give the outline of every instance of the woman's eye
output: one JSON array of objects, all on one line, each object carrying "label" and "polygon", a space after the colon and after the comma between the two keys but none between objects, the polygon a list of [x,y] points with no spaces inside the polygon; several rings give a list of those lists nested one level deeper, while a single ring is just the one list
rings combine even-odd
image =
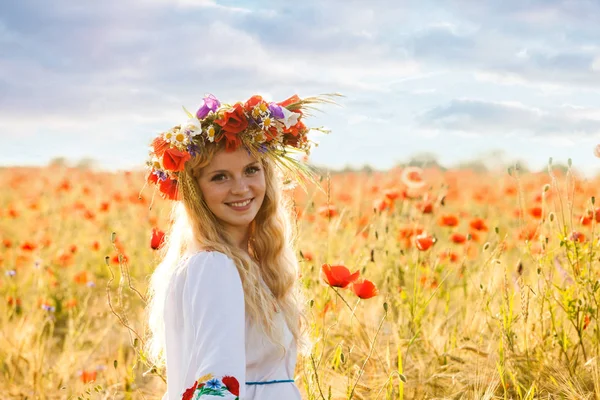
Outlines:
[{"label": "woman's eye", "polygon": [[253,167],[249,167],[246,171],[250,174],[254,174],[258,172],[259,170],[260,172],[260,168],[259,168],[255,166],[251,166]]},{"label": "woman's eye", "polygon": [[223,174],[219,174],[214,176],[213,176],[211,180],[212,181],[219,181],[224,179],[225,177],[225,175]]}]

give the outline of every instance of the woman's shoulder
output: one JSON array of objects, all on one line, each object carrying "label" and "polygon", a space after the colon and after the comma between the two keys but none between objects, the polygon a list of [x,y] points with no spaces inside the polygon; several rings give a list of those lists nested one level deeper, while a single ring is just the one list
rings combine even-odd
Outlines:
[{"label": "woman's shoulder", "polygon": [[234,278],[239,280],[239,273],[232,259],[225,254],[217,251],[211,251],[203,250],[198,252],[189,253],[182,258],[180,269],[180,273],[182,273],[188,278],[196,279],[209,278],[221,280]]},{"label": "woman's shoulder", "polygon": [[185,254],[182,258],[184,266],[185,265],[189,268],[190,266],[205,265],[221,265],[225,264],[234,265],[233,261],[230,257],[223,253],[218,251],[204,250],[192,252]]}]

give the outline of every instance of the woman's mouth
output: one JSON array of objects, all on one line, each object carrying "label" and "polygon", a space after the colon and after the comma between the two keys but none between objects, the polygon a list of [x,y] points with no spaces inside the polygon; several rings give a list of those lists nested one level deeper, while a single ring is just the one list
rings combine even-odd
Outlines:
[{"label": "woman's mouth", "polygon": [[224,203],[233,209],[237,211],[244,211],[250,208],[251,202],[255,199],[253,198],[249,199],[248,199],[241,201],[228,203]]}]

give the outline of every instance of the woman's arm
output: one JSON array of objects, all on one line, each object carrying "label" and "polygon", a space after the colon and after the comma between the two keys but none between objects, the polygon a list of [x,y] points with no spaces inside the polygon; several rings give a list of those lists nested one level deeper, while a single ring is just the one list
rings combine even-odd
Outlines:
[{"label": "woman's arm", "polygon": [[189,351],[189,365],[181,369],[185,375],[183,381],[185,390],[181,395],[184,400],[192,399],[199,400],[218,398],[224,400],[245,399],[245,313],[244,294],[239,274],[232,260],[223,254],[216,252],[203,252],[191,257],[187,266],[187,274],[183,292],[184,338],[188,338],[187,347],[183,351]]}]

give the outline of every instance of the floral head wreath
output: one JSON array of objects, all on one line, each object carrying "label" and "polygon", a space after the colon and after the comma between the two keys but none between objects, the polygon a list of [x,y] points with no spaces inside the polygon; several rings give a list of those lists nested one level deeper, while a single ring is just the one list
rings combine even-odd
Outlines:
[{"label": "floral head wreath", "polygon": [[307,128],[302,120],[309,109],[314,109],[314,104],[323,103],[335,103],[330,99],[337,94],[312,97],[302,99],[295,95],[282,102],[266,102],[260,95],[254,95],[244,103],[238,102],[232,105],[222,104],[214,95],[210,94],[203,98],[203,103],[194,116],[184,108],[189,119],[184,123],[176,126],[160,134],[152,141],[147,166],[149,170],[147,181],[157,186],[162,197],[179,201],[178,189],[179,173],[184,170],[187,161],[201,154],[208,148],[224,140],[225,151],[234,151],[243,146],[255,157],[267,157],[277,165],[287,178],[297,181],[302,185],[304,177],[315,181],[313,172],[310,167],[292,156],[303,153],[309,156],[312,142],[307,137],[309,130],[316,130],[326,133],[330,132],[322,128]]}]

